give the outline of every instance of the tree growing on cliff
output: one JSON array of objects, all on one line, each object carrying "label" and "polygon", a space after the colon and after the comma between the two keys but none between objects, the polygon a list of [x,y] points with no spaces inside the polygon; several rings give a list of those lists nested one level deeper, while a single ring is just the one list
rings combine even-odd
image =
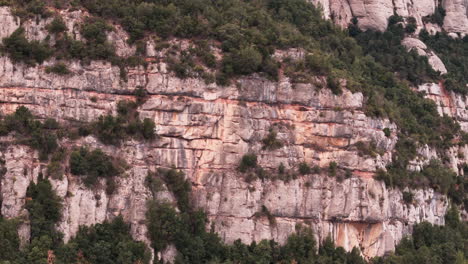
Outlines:
[{"label": "tree growing on cliff", "polygon": [[37,41],[30,41],[26,39],[25,34],[24,28],[20,27],[8,37],[3,39],[2,51],[6,53],[13,61],[18,62],[22,62],[28,65],[34,66],[37,63],[41,64],[52,55],[52,51],[48,45],[44,43]]}]

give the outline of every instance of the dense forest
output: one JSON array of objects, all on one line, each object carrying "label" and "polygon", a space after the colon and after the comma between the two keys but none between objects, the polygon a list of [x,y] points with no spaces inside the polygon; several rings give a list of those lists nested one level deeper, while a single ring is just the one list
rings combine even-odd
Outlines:
[{"label": "dense forest", "polygon": [[[455,173],[444,166],[444,161],[432,161],[420,172],[407,171],[408,163],[417,156],[416,148],[424,143],[435,148],[442,157],[451,146],[468,143],[468,138],[455,121],[446,116],[439,116],[435,104],[410,88],[425,82],[442,82],[447,89],[462,94],[467,94],[468,70],[468,37],[453,39],[442,32],[432,36],[423,30],[418,36],[441,57],[450,72],[445,77],[434,71],[426,58],[405,49],[401,43],[404,37],[414,33],[414,22],[392,15],[386,32],[360,31],[355,18],[348,29],[342,29],[322,18],[320,9],[304,0],[217,0],[75,0],[71,1],[1,0],[0,5],[9,5],[20,19],[52,18],[47,30],[55,40],[29,41],[22,26],[2,42],[1,51],[14,61],[32,67],[54,57],[58,63],[47,68],[46,72],[66,76],[71,73],[64,62],[76,59],[86,64],[93,60],[105,60],[120,68],[122,81],[126,81],[128,68],[145,66],[146,40],[155,40],[157,49],[169,51],[164,61],[178,78],[203,78],[205,82],[226,86],[241,76],[255,74],[271,81],[286,77],[295,83],[309,83],[330,88],[337,95],[344,88],[365,94],[365,114],[374,117],[386,117],[400,127],[394,161],[387,169],[378,171],[377,178],[392,188],[431,188],[448,196],[453,205],[446,217],[447,225],[442,227],[423,222],[415,226],[411,237],[403,239],[394,253],[368,261],[375,264],[422,263],[466,263],[468,256],[468,228],[466,222],[461,221],[457,206],[468,208],[468,199],[465,191],[468,187],[468,179]],[[89,188],[104,180],[107,193],[112,194],[115,188],[114,178],[120,176],[126,165],[122,160],[107,155],[99,149],[77,148],[69,150],[61,148],[59,140],[66,137],[72,139],[94,134],[103,144],[118,146],[125,140],[151,141],[156,139],[154,122],[149,119],[140,120],[137,109],[145,99],[146,90],[138,90],[134,95],[136,100],[119,102],[116,116],[106,115],[89,124],[73,124],[72,129],[62,127],[53,119],[38,121],[26,107],[19,107],[14,114],[3,116],[0,125],[0,135],[14,135],[18,143],[27,145],[39,152],[41,161],[48,163],[47,173],[29,186],[27,196],[31,199],[25,204],[31,226],[30,243],[20,249],[20,241],[16,231],[21,219],[0,219],[0,263],[45,263],[51,258],[57,263],[149,263],[151,255],[148,246],[131,238],[128,225],[119,217],[109,222],[81,228],[77,235],[65,244],[55,225],[61,218],[61,202],[48,180],[64,177],[65,166]],[[349,252],[335,246],[331,238],[319,244],[309,228],[297,226],[298,232],[290,236],[284,246],[269,240],[247,245],[239,241],[227,246],[213,230],[206,231],[207,216],[190,204],[190,184],[183,173],[174,169],[162,169],[148,174],[146,182],[155,197],[164,184],[177,199],[177,206],[156,200],[149,202],[146,218],[152,247],[158,252],[174,244],[178,251],[175,263],[366,263],[357,248]],[[129,44],[136,45],[136,53],[128,57],[118,56],[114,46],[106,39],[106,33],[114,30],[113,23],[119,23],[130,34]],[[84,40],[78,40],[69,35],[63,19],[56,9],[86,9],[91,15],[79,29]],[[239,172],[253,171],[258,177],[268,177],[257,165],[255,155],[247,155],[240,161]],[[274,58],[275,51],[296,48],[306,51],[306,56],[298,60]],[[274,149],[282,146],[272,130],[263,141],[265,148]],[[192,46],[186,51],[169,43],[174,38],[191,40]],[[300,163],[298,176],[320,170]],[[445,13],[438,9],[435,16],[427,19],[440,24]],[[330,163],[329,175],[335,175],[336,164]],[[274,221],[266,207],[261,213]],[[411,201],[411,193],[407,192],[404,200]],[[218,50],[223,55],[217,59],[214,50]],[[340,80],[346,80],[346,87],[342,87]],[[318,85],[316,77],[323,79]]]}]

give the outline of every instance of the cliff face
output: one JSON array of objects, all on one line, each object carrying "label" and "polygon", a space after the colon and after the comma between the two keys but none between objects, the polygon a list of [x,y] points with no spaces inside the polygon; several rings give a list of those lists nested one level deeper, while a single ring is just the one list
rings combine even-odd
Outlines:
[{"label": "cliff face", "polygon": [[[115,113],[118,100],[134,99],[133,92],[141,86],[149,92],[146,102],[138,108],[141,118],[151,118],[156,124],[158,139],[152,142],[127,141],[120,147],[104,146],[91,136],[74,141],[63,139],[61,145],[68,148],[81,145],[101,148],[104,152],[124,159],[130,168],[117,181],[117,189],[113,195],[107,195],[101,187],[91,190],[85,187],[77,177],[67,173],[62,180],[51,180],[59,196],[63,198],[63,216],[58,227],[67,240],[76,233],[80,225],[90,225],[121,215],[130,223],[133,236],[137,239],[147,242],[145,220],[146,201],[153,196],[144,183],[148,171],[161,167],[174,167],[184,171],[193,183],[193,200],[196,206],[205,209],[217,232],[228,242],[241,238],[245,242],[264,239],[274,239],[282,243],[293,232],[297,223],[311,226],[319,240],[331,236],[337,244],[349,250],[358,245],[366,257],[373,257],[394,249],[395,244],[411,231],[411,226],[421,221],[443,224],[448,203],[445,197],[430,190],[416,190],[413,204],[405,204],[401,191],[386,188],[383,183],[373,179],[374,172],[391,162],[393,150],[397,141],[397,127],[388,120],[370,118],[363,113],[363,95],[345,90],[342,95],[335,95],[328,89],[306,84],[293,84],[282,75],[279,82],[272,82],[256,76],[240,79],[232,86],[222,87],[196,79],[179,79],[166,70],[167,64],[155,62],[157,53],[150,49],[148,53],[149,66],[130,69],[126,83],[121,79],[119,68],[103,62],[93,62],[89,65],[72,62],[67,66],[74,74],[63,77],[45,72],[45,66],[54,64],[51,60],[41,66],[31,67],[12,63],[8,57],[0,57],[0,109],[2,113],[10,113],[23,104],[41,118],[52,117],[65,124],[74,121],[90,122],[107,113]],[[13,144],[11,138],[3,137],[1,154],[8,172],[1,178],[2,216],[27,218],[27,211],[23,208],[29,183],[36,180],[40,172],[45,172],[47,165],[39,162],[37,153],[27,147]],[[298,163],[305,162],[325,168],[334,160],[340,169],[349,169],[353,176],[341,181],[325,172],[298,177],[289,181],[266,179],[246,182],[245,175],[236,171],[241,157],[248,152],[257,153],[259,165],[273,175],[281,163],[290,171],[297,171]],[[383,1],[370,4],[353,1],[348,5],[332,1],[323,4],[326,14],[340,10],[338,22],[342,23],[352,15],[368,17],[360,21],[362,27],[381,29],[386,25],[387,9],[393,10],[394,6]],[[6,37],[20,25],[7,8],[0,8],[0,37]],[[274,151],[262,150],[262,139],[269,134],[269,128],[275,128],[284,146]],[[397,12],[417,13],[421,17],[433,11],[435,4],[430,1],[411,8],[402,2]],[[117,29],[110,37],[121,55],[131,54],[132,50],[126,43],[126,34]],[[28,38],[44,39],[46,21],[24,24]],[[359,142],[375,144],[380,153],[374,157],[362,155],[354,145]],[[77,34],[76,24],[82,19],[82,12],[63,13],[70,32]],[[262,211],[262,206],[267,208],[276,221],[255,214]],[[158,192],[158,199],[174,199],[169,192]],[[23,238],[28,236],[27,220],[19,230]],[[460,107],[452,107],[449,112],[456,116]],[[467,158],[452,160],[455,167]],[[392,132],[388,138],[382,131],[388,127]]]},{"label": "cliff face", "polygon": [[[435,0],[423,0],[419,1],[403,0],[373,0],[369,1],[353,0],[346,1],[340,0],[313,0],[311,1],[322,6],[325,16],[331,19],[338,24],[344,27],[348,25],[353,17],[358,18],[358,23],[359,27],[365,30],[369,29],[373,30],[384,31],[387,26],[388,18],[395,13],[405,18],[414,17],[419,28],[425,28],[429,31],[441,31],[440,27],[435,24],[423,22],[423,18],[433,14],[435,10],[439,5],[439,1]],[[446,10],[446,16],[444,20],[443,27],[446,32],[468,34],[468,2],[465,0],[442,0],[440,6]]]}]

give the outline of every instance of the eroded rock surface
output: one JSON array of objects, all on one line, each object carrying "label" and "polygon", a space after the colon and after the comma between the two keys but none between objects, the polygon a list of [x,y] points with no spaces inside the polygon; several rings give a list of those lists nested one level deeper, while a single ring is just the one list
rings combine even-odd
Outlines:
[{"label": "eroded rock surface", "polygon": [[[414,17],[419,29],[425,28],[430,32],[436,32],[441,30],[438,26],[431,23],[424,23],[422,18],[434,14],[439,1],[435,0],[421,0],[417,1],[407,0],[371,0],[367,1],[357,0],[310,0],[313,2],[322,6],[325,17],[332,19],[334,22],[344,27],[348,25],[353,17],[357,17],[359,28],[366,30],[370,29],[375,30],[384,31],[387,26],[389,17],[396,14],[405,18]],[[464,0],[443,0],[440,5],[446,10],[446,16],[444,22],[443,29],[448,32],[468,34],[468,1]]]},{"label": "eroded rock surface", "polygon": [[[415,202],[410,205],[403,203],[401,191],[387,189],[383,184],[372,179],[373,172],[391,162],[392,152],[397,140],[397,127],[388,120],[367,117],[363,111],[363,95],[345,90],[342,95],[334,95],[330,90],[309,84],[291,84],[287,78],[281,77],[279,82],[272,82],[254,75],[240,80],[228,87],[222,87],[196,79],[178,79],[166,70],[166,64],[153,62],[152,58],[148,58],[149,66],[130,69],[127,82],[120,79],[120,69],[104,62],[91,62],[88,66],[74,61],[67,63],[73,75],[63,76],[45,73],[45,67],[55,62],[51,60],[40,66],[32,67],[12,63],[8,57],[0,57],[0,111],[5,114],[13,112],[19,105],[25,105],[40,118],[55,118],[65,126],[75,122],[90,122],[107,113],[115,114],[117,101],[134,99],[134,91],[142,86],[150,94],[139,108],[140,118],[151,118],[156,124],[157,140],[150,142],[127,141],[119,148],[103,145],[91,136],[73,142],[65,138],[60,144],[70,149],[77,144],[102,148],[106,153],[120,157],[129,165],[129,169],[117,180],[117,189],[113,195],[107,195],[103,188],[87,189],[78,178],[67,172],[63,178],[52,181],[54,188],[63,200],[63,217],[58,226],[68,240],[76,233],[80,225],[91,225],[121,215],[130,223],[133,237],[147,243],[145,220],[146,200],[154,198],[144,183],[147,173],[161,167],[174,167],[184,171],[193,184],[193,202],[206,210],[217,231],[228,243],[241,238],[245,242],[263,239],[275,239],[282,243],[294,231],[298,223],[311,226],[320,240],[331,234],[338,245],[350,249],[357,245],[367,257],[381,255],[392,249],[402,237],[410,232],[413,224],[424,220],[443,225],[447,202],[445,198],[429,190],[415,192]],[[40,172],[45,173],[46,164],[39,162],[36,153],[27,147],[10,143],[12,138],[1,138],[6,147],[0,153],[8,171],[1,179],[2,215],[9,218],[18,217],[28,219],[24,208],[27,187],[31,181],[36,181]],[[236,169],[242,156],[247,153],[257,153],[260,166],[273,176],[282,162],[288,171],[295,172],[300,161],[326,169],[332,161],[337,162],[339,168],[349,170],[353,176],[341,182],[325,173],[302,176],[287,182],[269,179],[248,182]],[[386,1],[369,5],[354,1],[351,7],[364,16],[382,4],[383,14],[378,13],[360,23],[380,24],[388,14]],[[0,34],[6,36],[18,28],[19,23],[0,8]],[[275,129],[284,147],[273,151],[263,149],[262,139],[268,135],[270,128]],[[133,48],[127,45],[125,33],[118,29],[108,38],[118,46],[122,56],[131,54]],[[64,14],[70,32],[79,39],[78,25],[84,15],[79,11]],[[376,145],[380,153],[374,157],[363,155],[354,146],[359,142]],[[24,24],[29,38],[43,39],[44,28],[32,29],[33,24]],[[255,216],[263,206],[267,207],[276,220],[274,224],[264,217]],[[163,191],[155,198],[173,201],[171,194]],[[347,11],[346,6],[330,0],[329,5]],[[23,238],[28,236],[27,221],[21,230]],[[383,128],[390,128],[390,138],[384,135]]]}]

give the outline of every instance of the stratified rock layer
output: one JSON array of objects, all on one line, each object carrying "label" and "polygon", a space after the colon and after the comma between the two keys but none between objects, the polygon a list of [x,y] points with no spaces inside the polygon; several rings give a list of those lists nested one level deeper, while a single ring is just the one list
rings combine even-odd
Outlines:
[{"label": "stratified rock layer", "polygon": [[[147,173],[161,167],[174,167],[184,171],[193,184],[194,205],[205,209],[217,232],[228,242],[241,238],[245,242],[263,239],[274,239],[282,243],[294,231],[298,223],[312,227],[320,240],[329,235],[341,246],[350,249],[357,245],[368,258],[391,250],[402,237],[410,232],[413,224],[424,220],[437,224],[443,224],[448,203],[444,197],[431,191],[415,191],[415,201],[411,204],[403,203],[401,191],[387,189],[383,184],[372,179],[374,172],[390,163],[397,138],[397,127],[388,120],[369,118],[363,113],[363,95],[345,90],[342,95],[335,95],[325,88],[321,89],[309,84],[291,84],[287,78],[281,76],[279,82],[272,82],[256,76],[241,79],[229,87],[222,87],[195,79],[178,79],[166,70],[166,64],[153,62],[153,58],[148,58],[149,67],[130,69],[126,83],[120,77],[120,69],[104,62],[92,62],[88,65],[70,61],[67,66],[73,73],[67,77],[45,73],[45,67],[55,62],[49,61],[43,65],[29,68],[20,64],[13,64],[8,57],[0,57],[0,111],[5,114],[13,112],[19,105],[25,105],[40,118],[57,118],[64,126],[76,122],[90,122],[107,113],[115,114],[118,100],[134,100],[134,91],[141,87],[149,91],[146,100],[138,109],[142,118],[150,118],[155,122],[158,139],[151,142],[126,141],[121,147],[105,146],[92,137],[82,138],[75,142],[64,138],[61,145],[69,149],[82,145],[102,148],[106,153],[122,158],[130,167],[118,180],[114,195],[107,195],[102,188],[86,189],[79,179],[67,172],[62,179],[52,180],[53,187],[63,199],[63,217],[58,226],[67,240],[76,233],[80,225],[91,225],[121,215],[130,223],[133,237],[148,243],[145,222],[146,201],[154,197],[144,184]],[[46,173],[46,164],[39,162],[36,153],[27,147],[13,144],[10,137],[1,138],[3,148],[0,154],[8,171],[1,179],[2,215],[9,218],[28,217],[24,205],[27,186],[38,177],[40,172]],[[341,181],[324,173],[302,176],[286,181],[268,179],[248,181],[237,169],[241,157],[247,153],[256,153],[261,167],[271,175],[277,174],[277,168],[282,163],[288,172],[296,172],[299,163],[303,162],[326,169],[333,160],[339,168],[349,170],[353,176]],[[10,14],[7,8],[0,8],[0,36],[5,37],[20,26]],[[118,28],[109,37],[123,57],[132,53],[132,48],[127,45],[125,32]],[[272,151],[263,149],[262,139],[268,135],[270,128],[275,129],[284,147]],[[44,29],[45,22],[24,24],[29,38],[41,39],[46,36]],[[84,14],[78,11],[70,13],[64,12],[69,30],[79,37],[76,26]],[[359,142],[375,145],[381,153],[373,157],[362,155],[354,145]],[[259,216],[262,206],[267,207],[276,221]],[[172,195],[167,191],[158,193],[156,198],[174,201]],[[21,237],[28,238],[27,220],[20,230]],[[366,5],[355,3],[353,8],[363,13]],[[380,18],[369,18],[368,23],[383,23]],[[388,138],[383,134],[383,128],[389,128],[392,133]],[[149,56],[158,54],[150,49]]]}]

